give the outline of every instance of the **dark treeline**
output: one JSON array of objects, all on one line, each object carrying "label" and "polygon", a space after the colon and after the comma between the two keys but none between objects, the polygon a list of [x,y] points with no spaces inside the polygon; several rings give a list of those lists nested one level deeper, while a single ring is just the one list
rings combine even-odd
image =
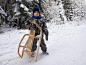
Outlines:
[{"label": "dark treeline", "polygon": [[19,28],[24,28],[24,23],[27,18],[32,15],[32,8],[36,5],[40,7],[42,13],[43,12],[42,8],[43,10],[42,0],[20,0],[22,1],[14,0],[7,0],[3,1],[5,0],[0,0],[0,12],[1,10],[0,15],[0,25],[3,25],[4,21],[6,25],[7,23],[9,26],[9,27],[13,26],[11,27],[17,26]]}]

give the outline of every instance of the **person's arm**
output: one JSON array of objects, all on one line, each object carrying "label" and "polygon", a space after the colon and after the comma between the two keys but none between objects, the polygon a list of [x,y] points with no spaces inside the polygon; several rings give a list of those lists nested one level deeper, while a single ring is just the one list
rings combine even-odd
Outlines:
[{"label": "person's arm", "polygon": [[43,22],[43,31],[46,37],[46,40],[48,40],[48,35],[49,33],[47,27],[45,20]]},{"label": "person's arm", "polygon": [[45,20],[43,20],[43,32],[47,31],[47,26]]}]

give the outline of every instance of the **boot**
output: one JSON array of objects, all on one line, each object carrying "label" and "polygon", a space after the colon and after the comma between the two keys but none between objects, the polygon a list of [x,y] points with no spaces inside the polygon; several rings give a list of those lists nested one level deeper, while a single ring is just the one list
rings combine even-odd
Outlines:
[{"label": "boot", "polygon": [[31,57],[35,57],[35,53],[34,55],[32,52]]},{"label": "boot", "polygon": [[50,54],[46,51],[43,51],[43,54],[49,55]]}]

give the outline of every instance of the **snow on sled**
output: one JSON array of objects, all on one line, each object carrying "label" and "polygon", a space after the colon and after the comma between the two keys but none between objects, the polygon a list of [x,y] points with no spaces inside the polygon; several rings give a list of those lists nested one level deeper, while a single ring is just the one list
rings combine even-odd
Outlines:
[{"label": "snow on sled", "polygon": [[[41,41],[42,35],[42,30],[40,26],[34,21],[30,22],[33,23],[40,29],[41,35],[40,37],[35,36],[35,30],[30,30],[30,33],[29,34],[25,34],[22,38],[19,44],[18,50],[18,54],[20,58],[22,58],[24,53],[24,51],[29,58],[30,58],[31,54],[32,53],[36,54],[36,56],[35,63],[37,60],[38,54]],[[37,53],[30,51],[32,50],[32,46],[33,44],[34,38],[39,38],[39,45],[38,46]],[[25,37],[25,36],[29,36],[25,44],[26,45],[21,45],[22,42]],[[19,50],[20,52],[20,48],[24,48],[22,50],[22,54],[20,54]]]}]

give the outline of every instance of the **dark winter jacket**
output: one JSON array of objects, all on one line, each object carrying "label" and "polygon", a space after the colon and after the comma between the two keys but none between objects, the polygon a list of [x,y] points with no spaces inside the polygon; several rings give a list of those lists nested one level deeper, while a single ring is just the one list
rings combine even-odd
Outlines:
[{"label": "dark winter jacket", "polygon": [[39,29],[35,24],[31,24],[31,21],[35,21],[41,28],[43,33],[47,36],[46,39],[48,36],[48,30],[44,19],[40,18],[42,19],[36,19],[32,17],[30,17],[26,20],[25,24],[27,29],[31,30],[31,27],[33,27],[35,31],[35,36],[40,34],[40,30]]}]

